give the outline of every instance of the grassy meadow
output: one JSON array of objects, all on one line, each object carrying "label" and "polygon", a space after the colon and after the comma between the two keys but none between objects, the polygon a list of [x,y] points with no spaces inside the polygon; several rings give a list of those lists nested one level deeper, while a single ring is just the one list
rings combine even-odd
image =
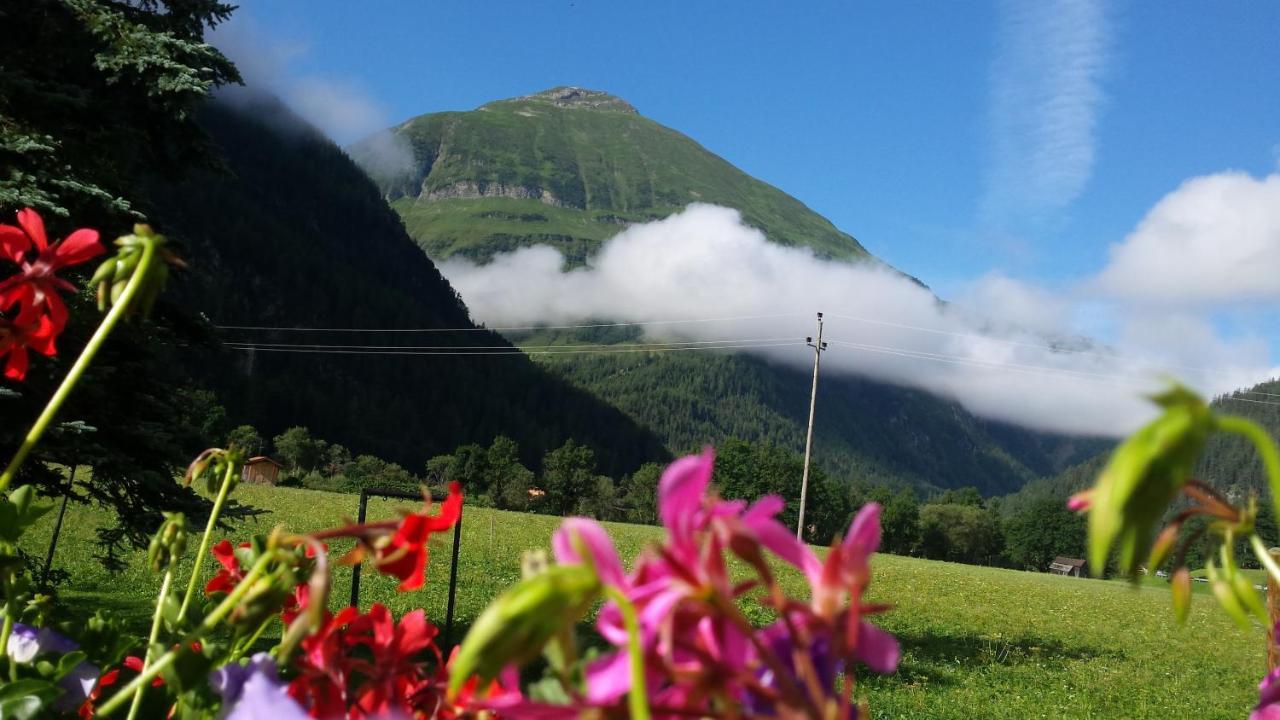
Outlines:
[{"label": "grassy meadow", "polygon": [[[1244,718],[1256,698],[1256,684],[1264,669],[1264,637],[1261,627],[1244,632],[1233,626],[1207,595],[1197,594],[1188,624],[1180,628],[1173,622],[1167,587],[1069,578],[884,555],[875,557],[872,600],[894,603],[895,610],[879,619],[903,643],[904,657],[896,676],[864,678],[862,686],[876,718]],[[519,556],[524,549],[547,546],[557,518],[468,507],[464,512],[457,603],[458,623],[472,620],[494,596],[519,578]],[[148,573],[138,552],[121,574],[109,574],[94,559],[93,539],[101,516],[92,507],[70,507],[54,564],[72,575],[59,594],[75,613],[105,608],[144,631],[160,579]],[[234,497],[262,512],[236,526],[226,536],[235,541],[280,524],[303,530],[328,526],[356,513],[357,497],[305,490],[242,485]],[[451,534],[433,538],[427,588],[415,593],[395,593],[395,581],[366,571],[362,578],[361,606],[381,601],[400,613],[421,606],[440,624],[444,622]],[[652,527],[607,523],[624,559],[660,532]],[[53,521],[53,512],[25,539],[28,552],[43,558]],[[371,500],[368,518],[389,517],[407,501]],[[349,594],[350,569],[335,571],[334,601],[345,601]],[[802,580],[793,573],[786,578],[799,593]]]}]

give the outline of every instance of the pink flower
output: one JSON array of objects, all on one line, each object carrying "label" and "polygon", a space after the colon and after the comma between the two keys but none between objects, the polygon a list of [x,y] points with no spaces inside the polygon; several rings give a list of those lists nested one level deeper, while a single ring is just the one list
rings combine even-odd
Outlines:
[{"label": "pink flower", "polygon": [[1260,698],[1258,704],[1249,716],[1249,720],[1280,720],[1280,667],[1268,673],[1259,684],[1259,692]]}]

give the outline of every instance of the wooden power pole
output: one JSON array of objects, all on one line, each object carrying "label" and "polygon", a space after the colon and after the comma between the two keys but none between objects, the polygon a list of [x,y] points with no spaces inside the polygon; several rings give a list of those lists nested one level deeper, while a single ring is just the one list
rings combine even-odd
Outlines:
[{"label": "wooden power pole", "polygon": [[816,340],[812,337],[806,338],[807,344],[815,349],[815,354],[809,414],[802,477],[802,484],[796,533],[797,539],[802,539],[807,495],[807,488],[811,458],[814,420],[821,354],[826,349],[827,345],[823,340],[823,313],[817,312],[817,333]]}]

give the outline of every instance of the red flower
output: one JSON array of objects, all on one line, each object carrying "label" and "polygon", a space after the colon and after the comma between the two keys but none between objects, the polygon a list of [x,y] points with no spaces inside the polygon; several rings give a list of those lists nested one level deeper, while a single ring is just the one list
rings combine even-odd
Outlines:
[{"label": "red flower", "polygon": [[[228,593],[235,588],[244,577],[244,572],[240,566],[231,543],[226,539],[217,544],[211,549],[211,553],[224,568],[218,571],[209,581],[204,589],[207,596],[217,593]],[[251,545],[247,542],[240,544],[240,548],[246,548]]]},{"label": "red flower", "polygon": [[0,327],[0,355],[9,355],[4,376],[19,381],[25,376],[28,361],[26,349],[30,348],[49,356],[55,355],[54,339],[65,327],[68,311],[57,291],[75,291],[75,286],[56,275],[57,271],[90,260],[104,251],[97,230],[79,229],[60,242],[49,244],[42,219],[37,212],[29,208],[17,212],[18,226],[0,224],[0,255],[18,265],[21,272],[0,282],[0,312],[9,316]]},{"label": "red flower", "polygon": [[423,585],[429,553],[427,545],[431,534],[450,529],[459,519],[463,501],[461,486],[456,481],[449,485],[449,494],[441,504],[439,514],[432,516],[426,515],[432,506],[429,499],[423,512],[406,515],[389,541],[376,547],[374,563],[379,571],[399,578],[402,582],[398,588],[402,591],[417,589]]},{"label": "red flower", "polygon": [[[105,251],[100,243],[98,230],[80,228],[62,240],[52,244],[48,242],[43,221],[37,212],[29,208],[18,212],[18,226],[0,224],[0,254],[21,267],[21,273],[0,283],[0,309],[7,310],[19,302],[25,307],[42,307],[60,332],[65,323],[68,312],[56,290],[75,291],[75,286],[55,274],[59,270],[88,261]],[[29,257],[33,249],[36,254],[34,258]]]},{"label": "red flower", "polygon": [[55,340],[58,330],[51,319],[46,315],[29,312],[24,308],[14,319],[0,318],[0,357],[8,356],[4,366],[4,377],[11,380],[20,381],[24,379],[29,366],[28,350],[33,350],[47,356],[52,356],[56,354]]},{"label": "red flower", "polygon": [[295,661],[299,675],[289,684],[288,693],[315,717],[324,718],[346,717],[348,702],[348,677],[356,661],[347,652],[349,647],[345,635],[345,627],[360,616],[355,608],[349,606],[333,617],[326,610],[324,624],[313,634],[303,639],[300,644],[301,651]]}]

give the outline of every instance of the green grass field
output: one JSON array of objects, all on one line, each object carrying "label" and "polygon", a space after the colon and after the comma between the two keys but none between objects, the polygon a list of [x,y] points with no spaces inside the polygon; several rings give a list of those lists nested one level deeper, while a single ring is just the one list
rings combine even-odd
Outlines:
[{"label": "green grass field", "polygon": [[[885,555],[875,558],[872,600],[894,603],[897,609],[880,619],[903,643],[904,656],[898,675],[865,679],[862,686],[876,718],[1244,718],[1256,698],[1255,686],[1264,669],[1264,639],[1261,627],[1242,633],[1206,596],[1197,594],[1188,624],[1180,629],[1171,618],[1168,589],[1155,583],[1140,586],[951,564]],[[493,596],[518,579],[521,551],[547,546],[557,518],[471,508],[465,510],[457,603],[460,623],[473,619]],[[70,508],[55,563],[73,575],[60,597],[77,613],[104,607],[141,629],[146,625],[159,580],[145,569],[139,553],[120,575],[108,574],[93,558],[93,538],[100,517],[91,507]],[[235,528],[229,537],[238,539],[282,523],[296,529],[315,529],[355,515],[357,497],[295,489],[242,486],[235,493],[240,501],[265,512]],[[443,625],[451,535],[434,540],[426,590],[397,595],[394,581],[364,573],[361,606],[383,601],[399,613],[420,606]],[[608,524],[625,559],[660,532],[644,526]],[[28,537],[27,550],[42,557],[53,521],[49,518]],[[369,519],[390,516],[402,501],[371,501]],[[337,570],[333,597],[343,600],[349,595],[349,569]],[[786,579],[799,590],[801,579],[793,574]]]}]

